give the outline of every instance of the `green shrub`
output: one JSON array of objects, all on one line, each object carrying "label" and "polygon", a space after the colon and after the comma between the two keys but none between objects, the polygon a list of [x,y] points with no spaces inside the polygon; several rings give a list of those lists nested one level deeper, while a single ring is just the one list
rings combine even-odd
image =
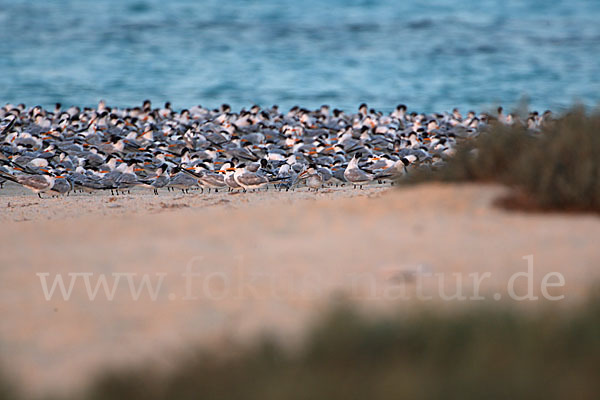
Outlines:
[{"label": "green shrub", "polygon": [[600,394],[600,385],[597,374],[600,363],[600,301],[594,300],[585,306],[570,312],[551,311],[534,313],[499,308],[489,304],[453,313],[425,312],[387,318],[368,318],[347,307],[335,309],[312,330],[303,346],[297,351],[286,351],[273,340],[263,341],[249,348],[226,351],[227,358],[213,352],[202,352],[180,363],[172,373],[163,376],[142,370],[133,373],[113,372],[97,383],[85,397],[98,400],[119,398],[142,399],[350,399],[394,399],[405,398],[438,399],[456,398],[469,399],[560,399],[574,396],[581,399],[597,399]]},{"label": "green shrub", "polygon": [[419,168],[402,181],[405,183],[414,183],[432,180],[454,182],[468,181],[477,182],[499,182],[514,188],[517,202],[540,209],[574,210],[581,211],[600,211],[600,112],[588,116],[583,108],[575,108],[559,118],[544,125],[540,132],[532,133],[519,124],[509,126],[494,124],[476,138],[464,140],[458,147],[455,156],[447,160],[445,165],[437,169]]},{"label": "green shrub", "polygon": [[484,303],[454,312],[421,311],[384,318],[363,315],[348,306],[334,309],[311,330],[304,344],[295,350],[285,349],[269,338],[247,346],[192,350],[168,372],[157,372],[149,362],[131,370],[117,369],[109,371],[78,398],[101,400],[128,399],[258,399],[262,400],[279,399],[449,399],[561,399],[573,397],[580,399],[597,399],[600,395],[598,368],[600,364],[600,298],[595,298],[584,305],[565,309],[550,309],[533,313],[513,308],[499,308],[497,304]]}]

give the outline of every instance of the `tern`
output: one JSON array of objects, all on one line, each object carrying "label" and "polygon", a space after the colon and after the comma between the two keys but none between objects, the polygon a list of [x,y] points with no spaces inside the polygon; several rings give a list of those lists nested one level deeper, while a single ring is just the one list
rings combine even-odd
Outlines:
[{"label": "tern", "polygon": [[173,188],[181,189],[183,193],[187,193],[190,188],[199,187],[199,183],[197,179],[187,173],[183,172],[180,167],[175,167],[171,172],[170,180],[167,186]]},{"label": "tern", "polygon": [[236,167],[235,166],[234,179],[246,192],[249,189],[258,189],[273,182],[278,182],[282,180],[282,178],[270,178],[266,176],[266,174],[259,163],[254,163],[247,165],[243,163]]},{"label": "tern", "polygon": [[322,173],[318,170],[316,164],[310,164],[308,168],[300,174],[298,178],[302,179],[304,176],[306,180],[306,184],[310,190],[311,188],[317,191],[322,187],[324,180]]},{"label": "tern", "polygon": [[353,157],[346,168],[344,172],[344,178],[348,181],[354,184],[354,189],[359,184],[362,190],[362,185],[370,182],[376,177],[372,174],[367,172],[360,169],[358,163],[361,156],[361,152],[357,152]]},{"label": "tern", "polygon": [[200,176],[198,176],[198,180],[201,185],[208,188],[210,194],[211,188],[218,192],[218,189],[221,188],[227,187],[227,184],[225,183],[224,176],[225,171],[221,170],[218,170],[214,172],[210,170],[206,164],[202,163],[196,167],[201,168]]},{"label": "tern", "polygon": [[228,162],[223,165],[223,169],[225,170],[225,174],[224,181],[226,185],[231,189],[229,190],[236,189],[241,189],[242,187],[241,185],[237,183],[234,177],[234,172],[235,174],[236,169],[233,162]]},{"label": "tern", "polygon": [[170,178],[167,172],[169,168],[167,164],[163,164],[155,171],[155,175],[153,179],[141,181],[144,185],[146,187],[152,188],[155,195],[158,195],[158,189],[167,186],[170,182]]},{"label": "tern", "polygon": [[0,176],[5,179],[9,180],[29,189],[33,192],[37,194],[39,198],[42,198],[41,194],[52,189],[57,178],[64,179],[64,177],[55,175],[48,170],[42,169],[45,174],[27,175],[13,175],[0,171]]}]

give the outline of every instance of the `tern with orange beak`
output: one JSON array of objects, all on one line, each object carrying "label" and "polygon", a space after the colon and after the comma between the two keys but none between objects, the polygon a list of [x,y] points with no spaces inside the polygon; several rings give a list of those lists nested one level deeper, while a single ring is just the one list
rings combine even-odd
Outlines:
[{"label": "tern with orange beak", "polygon": [[42,199],[41,193],[47,192],[53,188],[56,178],[65,178],[62,176],[57,176],[48,170],[42,169],[45,174],[25,175],[13,175],[0,171],[0,176],[8,180],[16,183],[31,190],[32,192],[37,194]]},{"label": "tern with orange beak", "polygon": [[224,176],[225,170],[218,170],[214,172],[210,170],[206,164],[202,163],[197,166],[197,168],[201,169],[198,179],[199,183],[203,186],[208,188],[210,194],[210,190],[214,189],[217,193],[219,188],[223,188],[228,187],[224,180],[225,174]]},{"label": "tern with orange beak", "polygon": [[225,170],[225,174],[224,181],[226,185],[231,189],[229,190],[235,190],[240,189],[243,187],[237,183],[234,177],[234,172],[235,174],[236,169],[233,162],[228,162],[223,165],[223,169]]},{"label": "tern with orange beak", "polygon": [[171,176],[169,182],[167,186],[172,188],[181,189],[183,193],[188,193],[188,189],[199,187],[199,183],[197,179],[189,174],[182,171],[180,167],[175,167],[171,172]]},{"label": "tern with orange beak", "polygon": [[281,178],[269,178],[263,171],[261,164],[257,163],[246,164],[242,163],[237,167],[233,176],[236,182],[246,191],[250,189],[259,189],[273,182],[278,182],[282,180]]},{"label": "tern with orange beak", "polygon": [[306,179],[306,184],[310,191],[311,188],[317,191],[322,187],[324,179],[321,173],[317,170],[317,166],[314,164],[310,164],[309,167],[298,176],[298,179]]}]

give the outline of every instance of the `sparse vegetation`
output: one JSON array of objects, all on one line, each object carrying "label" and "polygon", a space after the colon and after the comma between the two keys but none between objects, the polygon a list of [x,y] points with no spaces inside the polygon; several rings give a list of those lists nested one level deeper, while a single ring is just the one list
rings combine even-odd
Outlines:
[{"label": "sparse vegetation", "polygon": [[597,378],[600,361],[600,301],[596,298],[580,308],[531,313],[521,310],[500,308],[489,304],[450,313],[423,312],[383,319],[362,316],[348,307],[337,308],[312,330],[304,346],[295,351],[285,350],[273,340],[266,340],[249,347],[220,350],[200,351],[182,361],[169,373],[158,373],[145,366],[135,370],[114,370],[101,377],[81,398],[101,400],[108,399],[314,399],[399,399],[403,398],[438,399],[456,398],[469,399],[561,399],[575,396],[579,399],[597,399],[600,393],[600,383]]},{"label": "sparse vegetation", "polygon": [[414,183],[432,180],[454,182],[470,181],[477,182],[496,182],[505,184],[515,189],[512,196],[504,201],[505,205],[520,208],[529,208],[538,210],[591,211],[600,212],[600,125],[600,111],[588,115],[583,108],[575,108],[564,115],[544,125],[540,132],[533,133],[519,123],[511,126],[494,124],[477,138],[465,141],[459,146],[456,155],[446,161],[445,166],[435,169],[419,168],[403,182]]}]

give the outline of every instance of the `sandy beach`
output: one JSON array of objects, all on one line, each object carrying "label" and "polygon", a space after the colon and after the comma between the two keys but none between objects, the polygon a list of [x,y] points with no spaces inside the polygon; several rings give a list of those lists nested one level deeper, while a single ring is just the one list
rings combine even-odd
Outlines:
[{"label": "sandy beach", "polygon": [[[160,196],[137,190],[126,196],[76,194],[61,198],[40,199],[11,185],[0,191],[1,230],[0,278],[0,350],[5,369],[34,393],[82,388],[104,366],[136,364],[146,360],[165,367],[194,344],[207,345],[241,342],[270,331],[293,344],[310,321],[341,296],[373,310],[414,309],[424,304],[467,304],[459,300],[441,301],[435,274],[442,274],[447,295],[457,291],[453,273],[463,276],[463,289],[468,295],[473,285],[467,274],[486,271],[492,275],[480,284],[482,295],[498,293],[509,303],[537,303],[506,300],[508,277],[528,268],[525,256],[533,255],[535,292],[539,296],[540,279],[548,272],[559,272],[565,277],[565,286],[552,289],[551,295],[565,295],[564,305],[584,298],[599,277],[600,254],[596,243],[600,233],[600,218],[591,215],[525,214],[499,210],[491,203],[506,190],[498,186],[432,184],[398,189],[376,186],[360,191],[346,187],[325,189],[315,194],[302,189],[292,192],[189,194],[163,192]],[[48,301],[41,281],[45,279],[49,288],[57,274],[62,274],[68,289],[71,275],[75,277],[72,293],[65,301],[58,288]],[[84,283],[87,275],[92,289],[103,273],[112,288],[114,277],[121,275],[110,301],[101,287],[92,301]],[[136,300],[127,283],[139,284],[145,273],[155,289],[155,296],[143,289]],[[420,286],[433,301],[419,300],[416,286]],[[520,280],[516,288],[526,290],[526,281]]]}]

